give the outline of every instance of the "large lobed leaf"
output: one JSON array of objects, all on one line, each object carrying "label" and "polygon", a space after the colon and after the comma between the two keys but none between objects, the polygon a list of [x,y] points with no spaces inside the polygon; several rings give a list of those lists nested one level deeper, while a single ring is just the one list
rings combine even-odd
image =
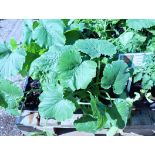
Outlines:
[{"label": "large lobed leaf", "polygon": [[155,20],[153,19],[128,19],[126,22],[129,27],[135,30],[140,30],[144,28],[149,28],[155,25]]},{"label": "large lobed leaf", "polygon": [[57,87],[48,87],[48,89],[44,90],[40,97],[41,104],[40,102],[39,107],[39,112],[41,116],[47,119],[51,118],[55,118],[58,121],[63,121],[72,117],[74,110],[75,112],[75,107],[74,103],[69,100],[63,98],[63,88],[59,85],[55,86]]},{"label": "large lobed leaf", "polygon": [[22,42],[26,44],[30,44],[30,43],[32,39],[33,24],[33,20],[29,19],[25,20],[23,22],[23,28],[22,26],[23,30],[23,35]]},{"label": "large lobed leaf", "polygon": [[75,42],[75,47],[80,51],[87,54],[92,58],[100,57],[102,55],[112,56],[112,55],[116,54],[116,48],[113,44],[106,40],[90,39],[81,39]]},{"label": "large lobed leaf", "polygon": [[60,82],[63,86],[67,88],[68,87],[72,89],[72,90],[85,89],[86,89],[88,85],[96,75],[96,69],[97,65],[94,61],[88,60],[82,62],[82,57],[81,59],[80,53],[73,49],[68,49],[68,51],[63,52],[63,53],[59,59],[58,66],[58,68],[57,66],[59,76],[58,78]]},{"label": "large lobed leaf", "polygon": [[135,52],[140,50],[143,45],[146,40],[146,37],[145,36],[135,32],[126,32],[122,34],[119,36],[119,41],[120,45],[117,46],[118,50],[122,51],[123,52]]},{"label": "large lobed leaf", "polygon": [[124,90],[127,83],[128,79],[130,75],[127,71],[127,67],[128,67],[126,63],[124,61],[120,60],[116,61],[113,61],[112,64],[107,64],[103,72],[103,76],[101,80],[101,85],[104,89],[108,89],[112,87],[113,88],[113,92],[116,94],[121,94]]},{"label": "large lobed leaf", "polygon": [[51,20],[41,20],[39,21],[39,25],[34,29],[33,34],[33,38],[36,42],[37,43],[42,47],[44,46],[44,47],[48,48],[53,45],[60,46],[64,45],[65,43],[64,29],[64,25],[62,21],[58,19],[53,19]]},{"label": "large lobed leaf", "polygon": [[53,46],[51,47],[50,47],[48,51],[32,62],[29,72],[29,75],[34,79],[40,80],[40,81],[42,84],[51,82],[51,83],[55,83],[56,79],[55,80],[56,72],[56,68],[58,60],[59,56],[60,57],[62,50],[62,48],[61,47]]},{"label": "large lobed leaf", "polygon": [[7,78],[11,77],[12,76],[17,75],[22,68],[25,60],[26,53],[24,49],[20,48],[15,49],[13,50],[8,47],[8,44],[7,46],[4,42],[4,44],[0,44],[0,77]]},{"label": "large lobed leaf", "polygon": [[134,32],[127,32],[125,33],[124,33],[119,36],[119,40],[122,45],[125,46],[130,43],[134,35]]},{"label": "large lobed leaf", "polygon": [[0,80],[0,103],[2,107],[3,105],[6,109],[6,107],[9,109],[13,109],[18,107],[19,103],[19,102],[23,96],[23,91],[17,86],[11,82],[7,80],[1,79]]}]

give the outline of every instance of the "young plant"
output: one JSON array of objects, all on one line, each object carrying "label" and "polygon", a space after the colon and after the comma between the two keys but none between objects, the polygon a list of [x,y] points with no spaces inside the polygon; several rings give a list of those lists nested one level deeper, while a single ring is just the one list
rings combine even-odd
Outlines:
[{"label": "young plant", "polygon": [[[112,20],[99,20],[95,28],[91,29],[94,33],[98,33],[99,37],[87,34],[89,27],[84,21],[80,22],[75,20],[62,20],[55,19],[51,20],[25,20],[23,26],[23,39],[22,43],[18,45],[12,40],[9,44],[3,43],[0,46],[0,75],[1,79],[0,86],[0,105],[8,109],[18,109],[19,102],[23,99],[24,93],[16,86],[7,80],[12,76],[19,74],[30,77],[34,80],[39,80],[41,87],[40,89],[42,93],[39,97],[40,103],[38,109],[40,116],[46,119],[55,119],[60,122],[72,118],[73,114],[79,109],[83,115],[75,121],[74,126],[78,131],[82,131],[95,133],[99,130],[106,128],[110,129],[106,135],[114,135],[119,129],[123,129],[126,125],[131,112],[132,105],[135,99],[125,98],[123,97],[125,93],[127,81],[130,76],[128,65],[123,60],[116,60],[116,54],[122,52],[118,46],[115,46],[118,42],[127,47],[127,44],[133,45],[136,42],[130,42],[129,38],[133,39],[133,37],[138,38],[142,35],[138,31],[144,28],[147,29],[154,25],[154,21]],[[140,43],[145,42],[146,38],[142,36]],[[137,28],[138,23],[143,23],[143,26]],[[138,42],[134,48],[141,47]],[[103,30],[101,33],[102,25],[103,23]]]},{"label": "young plant", "polygon": [[[135,83],[140,82],[141,86],[141,94],[143,94],[148,101],[151,102],[153,102],[149,99],[153,98],[152,96],[153,95],[154,97],[154,91],[153,93],[152,90],[155,85],[155,57],[151,55],[149,59],[147,59],[143,65],[135,68],[133,74],[133,82]],[[152,95],[150,94],[152,93]]]}]

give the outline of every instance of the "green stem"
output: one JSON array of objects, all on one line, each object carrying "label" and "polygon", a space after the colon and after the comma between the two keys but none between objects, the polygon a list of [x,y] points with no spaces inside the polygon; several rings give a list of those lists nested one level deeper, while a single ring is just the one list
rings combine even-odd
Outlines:
[{"label": "green stem", "polygon": [[107,23],[106,19],[104,25],[104,30],[102,31],[106,32]]},{"label": "green stem", "polygon": [[97,79],[96,83],[99,83],[100,77],[100,66],[101,68],[100,58],[98,58],[97,65]]},{"label": "green stem", "polygon": [[99,97],[100,92],[98,82],[99,84],[100,78],[100,69],[101,67],[100,58],[98,58],[97,63],[97,77],[96,81],[97,85],[96,84],[97,90],[97,94]]},{"label": "green stem", "polygon": [[111,104],[112,104],[112,100],[113,100],[110,96],[108,92],[106,92],[106,94],[108,98],[109,99]]},{"label": "green stem", "polygon": [[109,97],[106,97],[100,94],[99,96],[103,99],[110,100],[110,102],[115,100],[117,98],[111,98],[108,93],[108,96],[107,93],[105,94]]}]

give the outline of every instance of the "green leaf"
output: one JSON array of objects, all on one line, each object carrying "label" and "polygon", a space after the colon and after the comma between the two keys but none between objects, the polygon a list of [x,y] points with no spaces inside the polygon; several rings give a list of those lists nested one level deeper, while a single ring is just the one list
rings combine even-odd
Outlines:
[{"label": "green leaf", "polygon": [[153,80],[155,86],[155,73],[154,71],[151,75],[151,79]]},{"label": "green leaf", "polygon": [[144,83],[148,82],[151,78],[148,74],[144,74],[143,79],[143,83]]},{"label": "green leaf", "polygon": [[69,19],[62,19],[62,20],[65,25],[66,26],[67,26],[69,21],[71,20]]},{"label": "green leaf", "polygon": [[113,44],[106,40],[90,39],[84,39],[82,40],[82,39],[75,42],[75,47],[80,51],[87,54],[92,58],[100,57],[100,55],[104,55],[111,56],[115,54],[116,54],[116,48]]},{"label": "green leaf", "polygon": [[138,33],[134,32],[125,32],[127,33],[122,33],[124,34],[120,35],[119,40],[120,45],[119,43],[117,47],[119,52],[120,51],[121,51],[125,53],[129,53],[139,51],[141,50],[141,45],[142,47],[145,41],[146,41],[146,37]]},{"label": "green leaf", "polygon": [[65,44],[64,27],[64,25],[62,21],[61,20],[53,19],[51,20],[40,20],[39,24],[40,25],[36,27],[33,32],[33,38],[39,46],[48,48],[53,45],[57,46],[61,46]]},{"label": "green leaf", "polygon": [[127,25],[128,26],[133,29],[136,30],[142,30],[144,28],[149,28],[155,25],[155,20],[151,19],[129,19],[126,21]]},{"label": "green leaf", "polygon": [[98,116],[98,112],[97,103],[99,102],[96,96],[95,98],[92,94],[93,93],[90,93],[90,97],[91,101],[90,99],[91,108],[93,113],[93,116]]},{"label": "green leaf", "polygon": [[75,43],[75,41],[76,41],[82,37],[82,35],[80,31],[75,30],[72,30],[65,32],[66,41],[66,45],[71,45]]},{"label": "green leaf", "polygon": [[20,72],[22,76],[27,76],[31,65],[33,61],[39,57],[39,55],[33,53],[29,53],[26,55],[25,62],[23,65],[22,71]]},{"label": "green leaf", "polygon": [[42,48],[37,44],[35,42],[31,42],[30,44],[24,46],[25,49],[27,53],[25,60],[25,62],[23,66],[22,71],[20,72],[23,76],[28,75],[29,70],[32,62],[37,58],[44,53],[45,53],[46,49]]},{"label": "green leaf", "polygon": [[105,125],[107,121],[107,119],[105,113],[106,108],[105,107],[103,103],[99,102],[98,98],[93,96],[90,92],[90,100],[91,98],[90,103],[94,118],[98,119],[97,120],[97,129],[102,129]]},{"label": "green leaf", "polygon": [[26,48],[27,53],[31,53],[36,54],[40,56],[41,55],[47,51],[47,49],[41,47],[37,44],[34,42],[29,43],[31,44],[25,45],[24,46],[25,50]]},{"label": "green leaf", "polygon": [[105,105],[104,107],[103,103],[100,102],[96,96],[94,97],[90,92],[90,100],[91,98],[90,103],[93,114],[94,118],[96,116],[104,115],[105,113]]},{"label": "green leaf", "polygon": [[155,30],[149,30],[148,28],[147,32],[148,30],[151,34],[152,32],[152,35],[155,35]]},{"label": "green leaf", "polygon": [[68,100],[63,98],[63,88],[59,85],[55,86],[57,87],[49,87],[48,89],[44,90],[40,97],[41,104],[40,102],[39,107],[39,112],[41,116],[47,119],[51,118],[55,118],[58,121],[63,121],[72,117],[73,115],[74,110],[75,112],[75,107],[74,103]]},{"label": "green leaf", "polygon": [[142,78],[142,73],[141,72],[137,74],[134,76],[134,83],[135,83],[141,80]]},{"label": "green leaf", "polygon": [[149,39],[149,44],[147,45],[147,49],[146,50],[151,52],[155,52],[155,37],[153,37],[150,41]]},{"label": "green leaf", "polygon": [[112,127],[113,126],[117,127],[121,129],[125,127],[127,123],[128,118],[130,114],[130,110],[131,111],[129,103],[125,100],[121,99],[117,99],[113,102],[112,107],[107,107],[106,115],[109,122],[109,125],[110,123]]},{"label": "green leaf", "polygon": [[[139,48],[142,44],[143,46],[143,44],[146,40],[147,37],[137,33],[136,32],[133,38],[132,43],[132,44],[136,44],[133,46],[138,47],[139,45]],[[135,47],[135,49],[136,49],[136,48]]]},{"label": "green leaf", "polygon": [[125,32],[127,33],[123,33],[123,34],[119,36],[119,40],[122,45],[125,46],[129,43],[130,43],[132,38],[133,38],[134,33],[132,32]]},{"label": "green leaf", "polygon": [[6,101],[5,102],[6,105],[7,103],[7,108],[10,109],[14,109],[18,107],[19,103],[19,102],[23,96],[23,91],[21,89],[11,82],[7,80],[1,79],[0,80],[0,100]]},{"label": "green leaf", "polygon": [[128,66],[124,61],[120,60],[116,61],[113,61],[112,64],[107,64],[105,68],[104,67],[103,76],[101,80],[101,84],[102,88],[107,89],[111,88],[112,86],[113,88],[113,92],[116,94],[121,94],[124,90],[127,83],[128,79],[130,75],[127,71]]},{"label": "green leaf", "polygon": [[5,100],[4,95],[0,93],[0,109],[2,107],[3,108],[7,108],[7,104]]},{"label": "green leaf", "polygon": [[30,44],[30,43],[32,39],[33,24],[33,20],[29,19],[25,20],[23,22],[23,35],[22,42],[26,44]]},{"label": "green leaf", "polygon": [[146,74],[144,74],[142,81],[142,88],[148,90],[150,90],[153,86],[153,80],[152,80],[150,75]]},{"label": "green leaf", "polygon": [[22,68],[23,66],[23,62],[24,64],[26,54],[25,50],[21,48],[17,48],[17,49],[12,51],[8,48],[6,44],[0,44],[0,77],[7,78],[11,77],[12,76],[17,75]]},{"label": "green leaf", "polygon": [[108,63],[109,59],[106,57],[105,57],[101,60],[101,64],[102,63],[106,65]]},{"label": "green leaf", "polygon": [[10,40],[11,49],[14,50],[18,47],[17,44],[16,40],[12,38]]},{"label": "green leaf", "polygon": [[58,60],[59,56],[60,57],[62,49],[61,47],[53,46],[51,47],[50,47],[48,51],[32,62],[29,72],[29,75],[34,79],[41,80],[39,81],[43,84],[51,82],[51,83],[55,83],[56,79],[55,78],[57,74],[56,69],[57,64]]},{"label": "green leaf", "polygon": [[84,23],[74,23],[70,24],[68,28],[70,30],[65,31],[67,32],[71,30],[77,30],[82,32],[84,28],[86,28]]},{"label": "green leaf", "polygon": [[9,114],[15,116],[21,116],[21,114],[16,107],[16,109],[8,109],[7,107],[6,112]]},{"label": "green leaf", "polygon": [[72,90],[85,89],[86,89],[88,85],[96,75],[96,70],[97,64],[93,61],[89,60],[85,61],[82,62],[82,59],[79,52],[78,52],[73,49],[69,49],[68,51],[63,52],[63,53],[60,58],[58,63],[58,67],[57,67],[59,75],[58,79],[59,79],[61,84],[65,87],[67,88],[68,87],[72,89]]},{"label": "green leaf", "polygon": [[97,129],[97,120],[91,116],[89,115],[85,115],[83,116],[79,119],[74,121],[74,125],[76,129],[76,130],[86,132],[92,133],[96,133]]}]

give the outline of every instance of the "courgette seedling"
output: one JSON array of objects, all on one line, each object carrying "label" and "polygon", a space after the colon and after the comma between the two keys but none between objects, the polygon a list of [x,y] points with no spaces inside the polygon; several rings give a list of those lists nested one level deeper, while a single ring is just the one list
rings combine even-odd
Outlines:
[{"label": "courgette seedling", "polygon": [[[17,110],[20,102],[24,95],[22,90],[7,79],[18,74],[31,77],[34,80],[39,80],[42,92],[39,98],[40,104],[39,102],[38,110],[41,117],[47,119],[55,119],[59,122],[61,122],[71,118],[77,110],[82,110],[82,117],[75,120],[74,125],[77,130],[94,133],[105,128],[109,128],[110,129],[107,135],[114,135],[118,130],[123,129],[126,125],[131,112],[132,104],[135,100],[125,96],[127,81],[131,75],[129,71],[128,66],[123,60],[116,60],[116,54],[128,51],[130,48],[135,49],[140,49],[142,44],[149,45],[142,29],[148,29],[155,25],[155,20],[98,20],[97,27],[91,29],[90,19],[87,24],[83,21],[54,19],[50,20],[24,20],[23,25],[23,37],[22,41],[19,45],[12,39],[9,44],[3,43],[0,44],[0,105],[11,111]],[[153,84],[153,71],[150,67],[151,72],[144,76],[144,86],[151,87]],[[90,35],[85,35],[86,29],[98,34],[98,36]],[[152,80],[148,79],[148,74],[150,74]],[[103,23],[103,32],[101,28]]]}]

